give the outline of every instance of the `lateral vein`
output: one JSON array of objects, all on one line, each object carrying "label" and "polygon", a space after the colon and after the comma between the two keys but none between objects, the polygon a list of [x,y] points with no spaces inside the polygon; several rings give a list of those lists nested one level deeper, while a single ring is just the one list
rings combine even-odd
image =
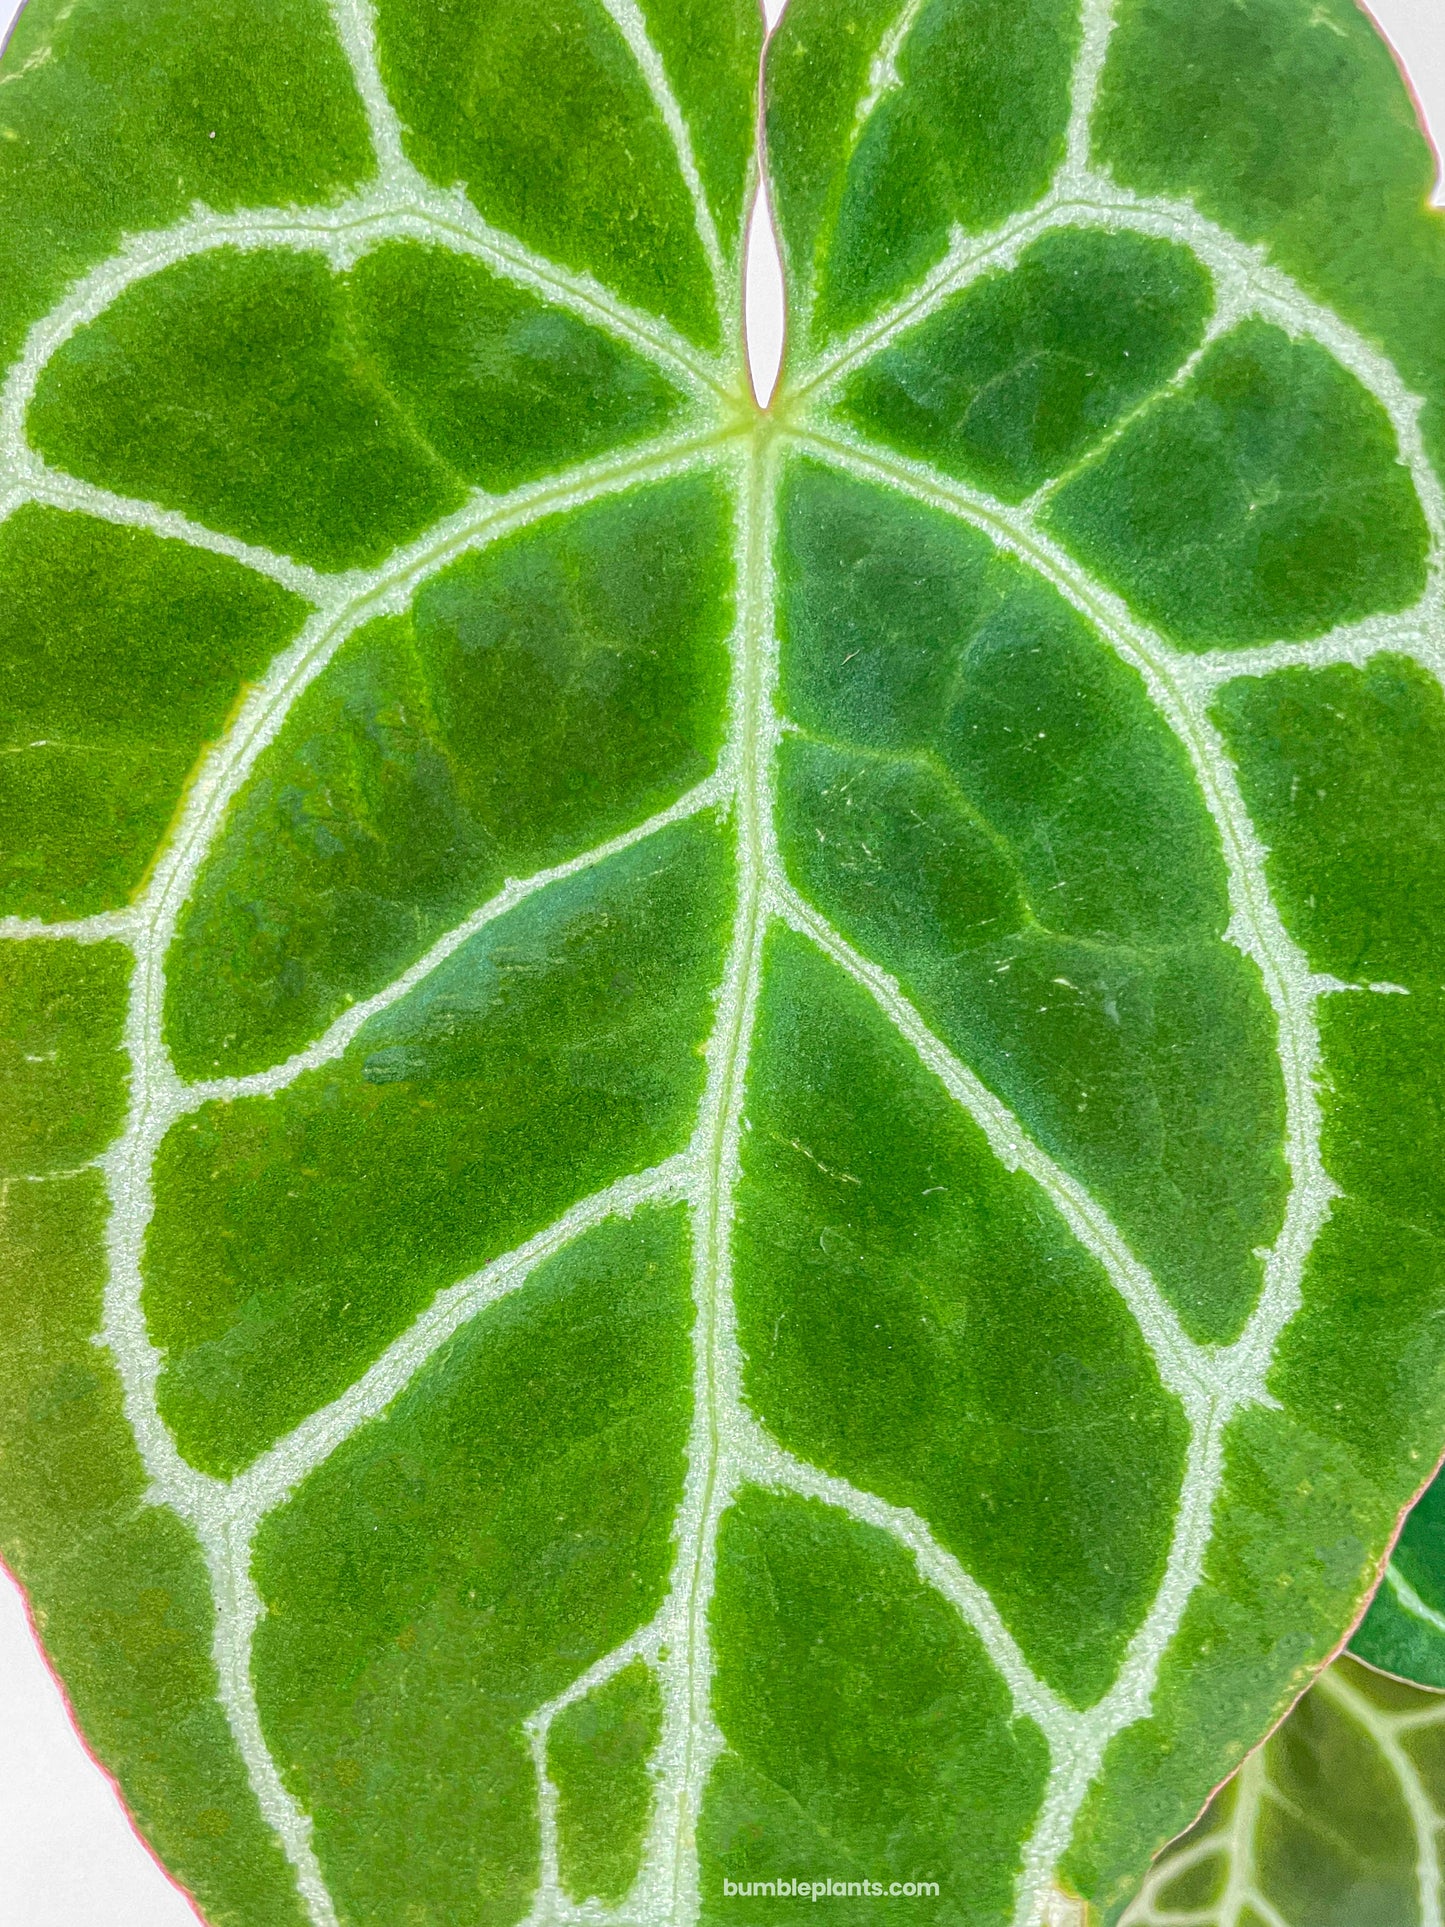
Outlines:
[{"label": "lateral vein", "polygon": [[983,1131],[996,1158],[1008,1171],[1022,1170],[1040,1186],[1083,1247],[1098,1261],[1134,1316],[1157,1365],[1163,1383],[1193,1412],[1220,1391],[1210,1350],[1191,1341],[1150,1274],[1089,1192],[1032,1139],[1009,1108],[934,1034],[892,977],[862,955],[785,880],[774,880],[771,901],[778,917],[822,951],[866,992],[920,1060]]},{"label": "lateral vein", "polygon": [[628,1175],[581,1201],[521,1245],[439,1294],[429,1306],[345,1392],[312,1414],[231,1481],[225,1498],[228,1515],[252,1528],[268,1512],[285,1503],[300,1484],[371,1419],[383,1412],[460,1328],[526,1283],[538,1268],[589,1231],[609,1220],[631,1218],[642,1206],[687,1200],[695,1183],[695,1163],[687,1154],[680,1154],[649,1170]]},{"label": "lateral vein", "polygon": [[893,1505],[844,1479],[825,1472],[788,1451],[758,1425],[750,1426],[743,1468],[747,1479],[765,1488],[782,1490],[820,1501],[886,1533],[911,1553],[923,1579],[946,1599],[977,1635],[1009,1690],[1016,1715],[1032,1719],[1054,1746],[1070,1743],[1081,1716],[1037,1677],[988,1593],[937,1540],[926,1521],[909,1508]]},{"label": "lateral vein", "polygon": [[725,321],[737,306],[711,208],[702,182],[689,129],[659,53],[651,41],[643,14],[636,0],[600,0],[603,7],[626,44],[667,131],[690,200],[698,233],[710,271],[720,320]]},{"label": "lateral vein", "polygon": [[647,820],[570,859],[541,870],[524,879],[509,879],[499,891],[443,935],[417,960],[382,989],[343,1012],[320,1037],[278,1065],[252,1074],[197,1081],[185,1085],[184,1107],[191,1111],[206,1103],[279,1093],[305,1074],[341,1057],[368,1022],[407,996],[480,931],[545,890],[593,868],[701,812],[724,805],[732,793],[729,773],[721,765],[713,774]]}]

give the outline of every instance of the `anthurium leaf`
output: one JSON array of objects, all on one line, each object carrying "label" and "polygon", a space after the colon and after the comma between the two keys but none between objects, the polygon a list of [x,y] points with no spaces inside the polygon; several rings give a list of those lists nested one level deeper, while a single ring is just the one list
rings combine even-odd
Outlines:
[{"label": "anthurium leaf", "polygon": [[1386,1568],[1383,1581],[1350,1643],[1351,1652],[1371,1665],[1400,1679],[1438,1690],[1445,1690],[1445,1477],[1438,1476],[1409,1514]]},{"label": "anthurium leaf", "polygon": [[746,0],[228,0],[220,6],[32,0],[0,70],[0,560],[4,1323],[0,1333],[0,1532],[85,1731],[160,1854],[216,1927],[450,1927],[810,1918],[820,1881],[837,1916],[1027,1926],[1086,1902],[1116,1920],[1151,1862],[1323,1667],[1375,1586],[1402,1512],[1445,1447],[1442,1123],[1445,777],[1439,449],[1445,258],[1425,147],[1385,48],[1346,0],[905,0],[794,0],[766,56],[762,109],[794,326],[780,399],[760,413],[742,366],[740,237],[757,182],[758,24]]},{"label": "anthurium leaf", "polygon": [[1445,1817],[1445,1698],[1380,1676],[1344,1657],[1328,1669],[1282,1725],[1216,1796],[1195,1826],[1160,1856],[1124,1921],[1129,1927],[1345,1927],[1425,1927],[1439,1919],[1442,1899],[1438,1839]]}]

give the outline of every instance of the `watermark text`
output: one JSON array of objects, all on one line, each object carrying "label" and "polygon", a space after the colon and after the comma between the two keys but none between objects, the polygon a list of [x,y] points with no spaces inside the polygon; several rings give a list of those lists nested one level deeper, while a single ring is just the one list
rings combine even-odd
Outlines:
[{"label": "watermark text", "polygon": [[786,1878],[740,1881],[723,1880],[723,1893],[726,1898],[795,1898],[815,1901],[834,1898],[937,1897],[941,1891],[938,1881],[921,1880],[884,1882],[871,1880],[803,1879]]}]

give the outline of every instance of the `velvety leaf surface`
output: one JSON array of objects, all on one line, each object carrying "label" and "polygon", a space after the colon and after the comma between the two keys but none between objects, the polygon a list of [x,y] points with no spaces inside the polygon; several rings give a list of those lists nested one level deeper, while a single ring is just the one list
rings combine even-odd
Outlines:
[{"label": "velvety leaf surface", "polygon": [[[765,58],[752,0],[31,1],[0,71],[0,1534],[90,1743],[211,1927],[684,1927],[739,1918],[1012,1927],[1124,1913],[1155,1855],[1250,1755],[1156,1909],[1230,1927],[1434,1926],[1406,1857],[1427,1726],[1344,1663],[1251,1755],[1360,1618],[1406,1508],[1445,1448],[1445,638],[1441,583],[1445,253],[1424,144],[1385,48],[1344,0],[793,0]],[[779,399],[757,409],[741,356],[742,234],[765,162],[782,232],[792,331]],[[1426,1679],[1444,1601],[1426,1502],[1400,1542],[1358,1650]],[[1263,1814],[1255,1889],[1207,1884]]]},{"label": "velvety leaf surface", "polygon": [[300,627],[308,608],[296,595],[223,557],[135,528],[27,503],[0,526],[0,566],[6,590],[0,605],[0,645],[4,666],[4,740],[0,779],[5,824],[0,897],[8,914],[61,918],[121,908],[144,879],[188,778],[204,750],[220,736],[246,681],[255,678]]},{"label": "velvety leaf surface", "polygon": [[1132,1927],[1334,1927],[1423,1927],[1440,1916],[1441,1886],[1437,1841],[1445,1812],[1445,1699],[1398,1683],[1342,1658],[1326,1672],[1284,1723],[1216,1796],[1194,1827],[1158,1858],[1138,1901],[1123,1918]]}]

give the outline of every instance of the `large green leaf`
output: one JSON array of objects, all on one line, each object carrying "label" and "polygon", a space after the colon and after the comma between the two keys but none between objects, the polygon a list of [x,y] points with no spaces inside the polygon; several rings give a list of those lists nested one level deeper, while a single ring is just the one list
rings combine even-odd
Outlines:
[{"label": "large green leaf", "polygon": [[1397,1683],[1343,1658],[1327,1671],[1265,1745],[1252,1754],[1191,1831],[1161,1855],[1125,1920],[1126,1927],[1429,1927],[1442,1918],[1440,1835],[1445,1825],[1445,1702],[1439,1695]]},{"label": "large green leaf", "polygon": [[1070,1889],[1115,1919],[1156,1853],[1307,1685],[1355,1619],[1445,1438],[1442,1102],[1445,780],[1441,578],[1445,227],[1425,209],[1430,159],[1386,50],[1348,0],[992,0],[796,0],[768,54],[764,108],[794,327],[781,398],[765,415],[749,400],[739,340],[740,234],[751,195],[758,26],[745,0],[32,1],[0,72],[0,409],[5,1238],[0,1530],[91,1743],[215,1927],[462,1927],[601,1916],[637,1924],[811,1916],[812,1895],[727,1893],[763,1880],[937,1884],[938,1894],[835,1897],[834,1918],[1034,1923]]}]

